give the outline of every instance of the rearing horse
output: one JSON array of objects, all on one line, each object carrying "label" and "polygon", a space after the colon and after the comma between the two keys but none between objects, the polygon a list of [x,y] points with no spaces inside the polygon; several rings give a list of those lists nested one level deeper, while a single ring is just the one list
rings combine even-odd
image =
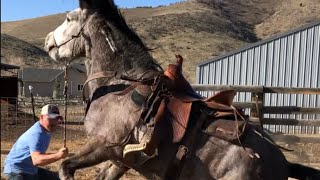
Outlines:
[{"label": "rearing horse", "polygon": [[[80,8],[68,13],[65,21],[55,30],[47,35],[45,49],[55,61],[70,61],[78,57],[87,57],[86,64],[87,74],[90,79],[87,84],[89,95],[91,102],[85,118],[85,127],[89,137],[87,144],[74,156],[62,162],[59,174],[61,179],[72,179],[76,170],[110,160],[114,163],[104,173],[99,175],[98,179],[117,179],[131,167],[148,179],[163,179],[174,156],[178,145],[169,141],[170,137],[164,137],[158,148],[158,156],[149,160],[142,164],[133,164],[131,158],[123,158],[123,151],[126,144],[139,142],[139,134],[136,126],[142,111],[131,99],[132,92],[120,96],[115,93],[121,91],[132,85],[130,81],[123,80],[116,75],[123,74],[138,78],[146,72],[150,72],[150,76],[161,73],[161,69],[150,54],[148,49],[135,32],[130,29],[121,15],[117,7],[112,0],[80,0]],[[320,171],[299,165],[289,163],[278,148],[256,134],[250,131],[243,141],[247,150],[223,140],[203,133],[197,134],[194,154],[187,159],[180,174],[180,179],[225,179],[229,180],[248,179],[256,180],[261,179],[283,180],[292,177],[305,179],[314,177]],[[247,152],[259,154],[260,158],[251,158]],[[197,119],[197,113],[193,111],[191,118]]]}]

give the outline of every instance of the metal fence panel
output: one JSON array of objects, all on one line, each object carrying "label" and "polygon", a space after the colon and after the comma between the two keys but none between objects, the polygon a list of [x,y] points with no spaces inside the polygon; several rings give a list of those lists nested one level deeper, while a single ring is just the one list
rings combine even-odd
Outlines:
[{"label": "metal fence panel", "polygon": [[[272,38],[228,54],[198,65],[197,70],[197,76],[198,84],[214,84],[237,85],[259,85],[285,87],[295,87],[316,88],[320,87],[320,23],[314,23],[314,24],[286,34]],[[309,107],[320,107],[320,95],[272,94],[265,94],[265,106],[286,106]],[[272,130],[280,130],[286,133],[308,133],[312,131],[319,131],[319,127],[279,127],[275,126]],[[289,114],[279,115],[271,114],[264,117],[277,118],[318,119],[320,119],[320,114],[309,114],[299,115]],[[251,101],[251,93],[238,93],[235,99],[237,101]],[[202,95],[207,96],[213,93],[201,92]]]}]

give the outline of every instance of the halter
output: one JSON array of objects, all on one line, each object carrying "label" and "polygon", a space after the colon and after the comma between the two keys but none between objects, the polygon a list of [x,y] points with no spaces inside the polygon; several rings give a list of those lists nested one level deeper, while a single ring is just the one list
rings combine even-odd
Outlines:
[{"label": "halter", "polygon": [[88,22],[97,14],[96,12],[90,16],[91,17],[87,19],[82,25],[79,31],[76,35],[72,35],[71,38],[70,38],[62,43],[58,45],[56,42],[56,38],[55,37],[53,32],[54,47],[59,48],[64,45],[71,41],[72,40],[76,38],[78,38],[82,36],[83,35],[83,31]]}]

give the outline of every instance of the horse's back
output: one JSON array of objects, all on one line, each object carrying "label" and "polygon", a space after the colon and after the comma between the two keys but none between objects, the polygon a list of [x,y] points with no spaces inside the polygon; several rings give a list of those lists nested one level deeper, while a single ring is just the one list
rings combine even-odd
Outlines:
[{"label": "horse's back", "polygon": [[[196,156],[188,160],[181,175],[181,179],[222,179],[231,180],[248,179],[257,180],[261,179],[266,180],[278,180],[283,179],[287,180],[288,174],[288,168],[286,159],[280,150],[275,146],[263,139],[252,131],[250,131],[242,143],[246,147],[246,151],[240,146],[232,144],[226,141],[213,137],[209,137],[204,134],[200,135],[197,145]],[[249,154],[257,153],[260,158],[254,157],[253,159]]]}]

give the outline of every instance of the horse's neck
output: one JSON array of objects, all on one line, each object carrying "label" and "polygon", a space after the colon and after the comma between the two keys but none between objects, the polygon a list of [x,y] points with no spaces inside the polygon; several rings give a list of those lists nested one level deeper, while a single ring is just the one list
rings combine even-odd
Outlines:
[{"label": "horse's neck", "polygon": [[[117,27],[110,25],[109,29],[110,28],[114,35],[105,36],[107,35],[101,32],[101,31],[90,35],[91,43],[91,61],[88,73],[89,76],[98,72],[112,71],[116,71],[119,73],[127,75],[138,75],[142,73],[151,69],[155,69],[156,65],[153,60],[153,58],[141,42],[135,42],[135,40],[128,37],[124,34]],[[116,78],[105,78],[104,81],[100,80],[93,81],[89,83],[90,91],[90,95],[98,88],[102,86],[107,86],[113,84],[124,84],[125,82]],[[112,48],[111,46],[115,46],[117,48]]]},{"label": "horse's neck", "polygon": [[[96,63],[91,67],[86,68],[90,69],[87,73],[88,78],[92,76],[97,73],[104,72],[109,72],[107,71],[113,72],[117,71],[117,77],[98,78],[97,80],[93,80],[88,84],[90,97],[91,98],[94,92],[99,88],[103,86],[107,86],[121,84],[125,84],[129,85],[133,82],[126,81],[119,78],[121,74],[122,75],[130,76],[137,79],[143,74],[148,71],[151,75],[156,73],[160,71],[155,68],[157,64],[153,64],[153,62],[150,62],[148,66],[130,69],[131,70],[126,70],[124,66],[119,67],[115,67],[111,69],[103,63],[100,64],[101,61],[94,59],[90,60]],[[132,59],[130,60],[134,60],[133,56],[132,58],[124,59],[125,62],[124,62],[127,66],[131,66],[127,60]],[[153,59],[149,60],[152,61]]]}]

